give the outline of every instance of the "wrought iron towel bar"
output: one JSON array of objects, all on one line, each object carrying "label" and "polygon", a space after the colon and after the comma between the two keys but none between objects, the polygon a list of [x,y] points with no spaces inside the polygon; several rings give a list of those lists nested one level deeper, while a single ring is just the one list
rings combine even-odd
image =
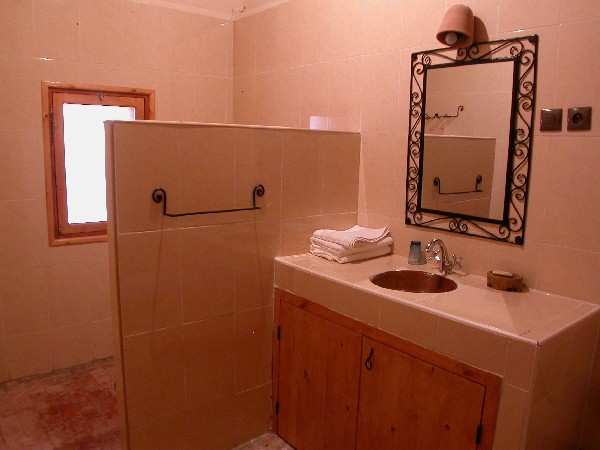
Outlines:
[{"label": "wrought iron towel bar", "polygon": [[431,130],[435,129],[441,125],[441,129],[443,130],[452,122],[459,117],[460,113],[465,109],[462,105],[458,106],[456,114],[454,115],[445,114],[441,115],[439,113],[435,113],[433,116],[429,116],[426,112],[424,115],[425,121],[428,122],[433,120],[437,120],[432,124]]},{"label": "wrought iron towel bar", "polygon": [[441,195],[468,194],[467,193],[483,192],[483,190],[479,189],[479,185],[482,181],[482,177],[483,176],[479,175],[476,177],[475,186],[475,190],[467,191],[444,192],[441,191],[441,181],[439,177],[435,177],[433,181],[434,185],[438,187],[438,194]]},{"label": "wrought iron towel bar", "polygon": [[256,196],[261,197],[265,194],[265,189],[263,185],[259,184],[253,188],[253,207],[218,210],[203,211],[184,213],[167,213],[167,194],[165,190],[161,188],[156,188],[152,194],[152,198],[155,203],[159,203],[163,202],[163,215],[170,217],[177,217],[193,215],[212,214],[232,212],[254,210],[262,209],[256,205]]}]

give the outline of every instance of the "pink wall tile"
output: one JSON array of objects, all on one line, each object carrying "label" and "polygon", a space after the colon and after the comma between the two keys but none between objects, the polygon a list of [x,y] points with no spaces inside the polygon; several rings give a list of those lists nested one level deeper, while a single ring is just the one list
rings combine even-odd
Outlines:
[{"label": "pink wall tile", "polygon": [[362,38],[363,34],[362,19],[362,2],[357,1],[329,0],[325,1],[307,0],[303,2],[303,27],[302,31],[303,51],[303,63],[305,64],[328,61],[351,56],[355,56],[362,53]]},{"label": "pink wall tile", "polygon": [[[194,15],[184,12],[176,10],[166,10],[162,9],[160,15],[159,28],[154,32],[158,34],[159,43],[158,48],[158,54],[160,58],[160,68],[173,71],[193,73],[195,68],[195,58],[192,57],[197,50],[197,41],[198,23],[197,19]],[[173,42],[177,42],[177,45],[172,45]]]},{"label": "pink wall tile", "polygon": [[273,330],[273,309],[271,305],[259,308],[235,313],[235,367],[236,371],[235,390],[237,394],[270,383],[271,379],[272,340]]},{"label": "pink wall tile", "polygon": [[[598,290],[600,286],[600,281],[596,275],[600,267],[600,254],[572,248],[544,244],[540,248],[540,256],[537,283],[537,288],[541,290],[568,296],[598,304]],[[568,275],[565,269],[568,268]]]},{"label": "pink wall tile", "polygon": [[233,37],[234,41],[233,50],[234,70],[233,75],[237,77],[256,75],[256,20],[256,16],[252,16],[246,19],[238,21],[235,25],[233,31]]},{"label": "pink wall tile", "polygon": [[309,129],[328,129],[329,105],[330,77],[329,66],[326,64],[316,64],[303,67],[302,74],[301,90],[302,94],[301,127]]},{"label": "pink wall tile", "polygon": [[[162,9],[154,6],[141,5],[137,3],[129,2],[123,2],[120,7],[121,11],[121,40],[122,44],[121,53],[121,61],[124,66],[152,69],[157,69],[161,67],[161,60],[159,50],[161,43],[160,35],[157,31],[161,29],[161,17]],[[147,33],[148,28],[154,30],[154,33]]]},{"label": "pink wall tile", "polygon": [[194,82],[194,121],[209,123],[227,123],[229,118],[228,113],[228,103],[221,100],[228,98],[228,82],[226,78],[219,78],[196,75]]},{"label": "pink wall tile", "polygon": [[289,255],[305,253],[309,250],[310,244],[309,240],[314,231],[322,227],[322,221],[320,216],[305,217],[290,219],[282,219],[281,224],[281,255]]},{"label": "pink wall tile", "polygon": [[3,96],[3,101],[0,107],[0,127],[16,129],[21,128],[38,128],[41,123],[40,118],[36,115],[39,99],[40,80],[36,75],[37,62],[32,59],[19,56],[12,56],[0,54],[0,70],[5,88]]},{"label": "pink wall tile", "polygon": [[234,230],[232,225],[220,225],[201,228],[188,228],[181,231],[181,246],[186,250],[182,255],[182,270],[183,318],[184,322],[190,322],[232,313],[234,309],[234,286],[231,282],[234,276],[234,256],[231,248],[235,245],[234,239]]},{"label": "pink wall tile", "polygon": [[174,414],[162,417],[158,420],[149,424],[135,428],[131,430],[129,444],[131,450],[145,450],[153,447],[162,449],[167,448],[174,450],[187,450],[186,431],[186,412],[180,412]]},{"label": "pink wall tile", "polygon": [[329,63],[330,73],[329,114],[329,129],[339,131],[360,131],[361,107],[362,71],[362,58],[359,56],[334,61]]},{"label": "pink wall tile", "polygon": [[234,262],[235,304],[235,311],[239,312],[272,304],[273,272],[274,257],[279,254],[280,232],[280,226],[278,221],[256,221],[245,223],[236,224],[234,228],[235,235],[234,239],[238,244],[234,250],[235,258]]},{"label": "pink wall tile", "polygon": [[506,368],[504,378],[505,382],[529,392],[532,381],[532,375],[534,362],[534,358],[538,350],[537,346],[529,342],[510,340],[508,343],[506,358]]},{"label": "pink wall tile", "polygon": [[235,362],[236,349],[235,342],[235,324],[233,315],[226,315],[184,325],[185,359],[185,377],[186,407],[190,409],[196,407],[205,401],[220,400],[234,396],[236,379]]},{"label": "pink wall tile", "polygon": [[[196,89],[205,88],[197,83],[197,76],[191,73],[171,72],[169,78],[170,86],[163,91],[168,100],[165,102],[161,102],[161,117],[172,118],[172,120],[189,121],[193,121],[202,114],[196,107],[197,94]],[[226,105],[213,108],[220,113],[223,116]],[[211,109],[205,106],[203,110],[210,111]],[[189,94],[194,91],[194,95]]]},{"label": "pink wall tile", "polygon": [[577,442],[579,429],[583,418],[582,410],[585,400],[586,385],[588,381],[587,373],[579,373],[562,385],[548,397],[534,407],[531,411],[525,448],[550,448],[555,447],[556,443],[572,443]]},{"label": "pink wall tile", "polygon": [[[207,24],[196,24],[195,30],[196,36],[196,53],[194,73],[201,75],[208,75],[222,77],[231,76],[229,65],[233,58],[232,52],[233,48],[233,27],[231,23],[225,23],[215,20]],[[197,20],[207,21],[206,17]],[[191,57],[188,53],[187,57]]]},{"label": "pink wall tile", "polygon": [[129,423],[131,427],[138,427],[166,415],[183,409],[185,405],[184,360],[184,335],[181,327],[174,327],[147,333],[140,334],[128,337],[123,340],[123,351],[127,398],[127,406]]},{"label": "pink wall tile", "polygon": [[[178,208],[180,212],[227,209],[234,207],[234,128],[222,127],[187,127],[180,130],[177,135],[178,144],[177,160],[179,167],[179,177],[180,199]],[[172,147],[170,143],[164,143],[163,151]]]},{"label": "pink wall tile", "polygon": [[504,384],[502,391],[501,401],[499,408],[496,433],[494,439],[494,448],[502,449],[519,448],[523,448],[521,443],[528,401],[528,392],[508,384]]},{"label": "pink wall tile", "polygon": [[580,20],[584,20],[593,17],[600,17],[600,5],[594,0],[581,0],[577,2],[561,2],[560,19],[563,22]]},{"label": "pink wall tile", "polygon": [[[573,106],[597,106],[600,99],[595,87],[596,74],[600,71],[600,63],[594,58],[589,58],[589,52],[593,51],[594,43],[600,39],[599,18],[561,24],[560,29],[558,66],[556,70],[557,78],[555,95],[557,103],[566,108]],[[590,132],[583,132],[587,135],[599,135],[596,127]],[[573,83],[574,78],[577,82]]]},{"label": "pink wall tile", "polygon": [[223,399],[204,401],[195,408],[186,411],[186,436],[187,448],[232,448],[236,446],[235,431],[235,416],[232,412],[235,407],[235,400],[233,396]]},{"label": "pink wall tile", "polygon": [[[177,195],[178,191],[178,164],[165,164],[164,148],[177,138],[174,130],[163,127],[148,129],[145,125],[127,124],[125,128],[132,127],[132,132],[126,133],[120,138],[119,131],[115,132],[115,137],[128,151],[121,151],[116,161],[116,176],[119,177],[120,171],[126,171],[130,176],[120,178],[120,185],[117,194],[117,201],[121,208],[131,211],[131,214],[121,216],[117,218],[117,225],[120,231],[147,230],[156,229],[177,223],[176,219],[162,218],[162,205],[154,205],[148,202],[149,197],[157,186],[165,189],[172,200],[169,211],[178,207]],[[152,179],[146,176],[147,173],[153,173]],[[139,165],[139,161],[144,161],[144,166]],[[175,161],[177,161],[177,155],[172,155]],[[135,174],[136,167],[140,172]]]},{"label": "pink wall tile", "polygon": [[[106,303],[109,303],[108,280],[96,277],[94,264],[86,265],[79,263],[68,263],[50,266],[48,270],[48,308],[50,324],[52,328],[71,326],[91,321],[91,301],[90,296],[103,296]],[[107,266],[103,266],[104,270],[107,276]]]},{"label": "pink wall tile", "polygon": [[322,213],[328,214],[353,212],[357,210],[358,188],[358,176],[360,161],[360,156],[357,150],[360,146],[360,137],[356,135],[323,135],[322,144],[323,165],[322,184]]},{"label": "pink wall tile", "polygon": [[[488,332],[469,327],[463,324],[445,318],[439,317],[437,323],[435,342],[435,350],[444,353],[457,359],[473,365],[487,371],[500,375],[504,375],[505,365],[505,358],[508,341],[506,337],[492,334]],[[486,347],[486,351],[481,350]],[[485,346],[482,342],[486,342]]]},{"label": "pink wall tile", "polygon": [[370,53],[392,50],[400,48],[403,43],[401,38],[403,27],[403,13],[407,8],[401,3],[391,0],[371,2],[363,2],[363,52]]},{"label": "pink wall tile", "polygon": [[429,348],[433,348],[435,344],[435,339],[436,317],[424,312],[420,310],[392,301],[381,301],[379,328],[401,337],[422,346]]},{"label": "pink wall tile", "polygon": [[93,357],[94,360],[106,358],[113,356],[114,352],[113,348],[114,344],[112,330],[112,319],[110,318],[91,322],[89,326],[90,330],[90,337],[92,345]]},{"label": "pink wall tile", "polygon": [[89,62],[81,62],[79,65],[80,75],[80,79],[85,80],[92,84],[108,86],[117,86],[121,84],[121,77],[120,66],[118,65],[101,64]]},{"label": "pink wall tile", "polygon": [[93,352],[89,326],[86,324],[79,324],[81,325],[69,326],[52,330],[52,351],[53,369],[55,370],[78,365],[85,363],[93,359]]},{"label": "pink wall tile", "polygon": [[[600,194],[597,188],[597,181],[600,174],[600,156],[597,150],[600,140],[596,138],[568,137],[553,137],[547,168],[547,176],[549,181],[546,187],[546,194],[547,198],[544,221],[543,242],[550,244],[581,249],[593,252],[600,253],[600,237],[597,232],[600,228]],[[566,215],[568,211],[585,211],[582,220],[573,221]],[[582,167],[592,167],[597,169],[582,171]]]},{"label": "pink wall tile", "polygon": [[[280,101],[278,97],[278,76],[277,72],[268,72],[257,75],[254,79],[254,92],[249,95],[247,100],[253,102],[247,105],[249,115],[248,120],[243,123],[266,125],[268,124],[281,125],[280,117],[278,115],[278,102]],[[300,119],[299,108],[298,110],[298,120]],[[257,102],[262,98],[264,101]],[[291,94],[298,96],[295,92]]]},{"label": "pink wall tile", "polygon": [[274,73],[275,78],[276,100],[275,106],[276,120],[274,123],[268,122],[267,125],[272,125],[301,128],[302,108],[303,90],[302,68],[294,67],[287,69],[283,69]]},{"label": "pink wall tile", "polygon": [[122,2],[118,0],[111,0],[103,2],[95,2],[92,0],[81,0],[79,3],[79,44],[80,55],[82,60],[98,63],[116,65],[121,64],[121,51],[123,39],[129,39],[128,35],[121,34],[121,11],[120,6]]},{"label": "pink wall tile", "polygon": [[257,206],[261,206],[261,210],[254,213],[257,219],[275,219],[280,217],[281,211],[282,179],[281,171],[283,134],[276,130],[259,130],[240,128],[236,128],[234,132],[235,146],[234,152],[235,166],[235,201],[236,207],[245,207],[250,206],[254,187],[261,183],[265,189],[265,195],[261,198],[257,197]]},{"label": "pink wall tile", "polygon": [[317,215],[321,213],[322,203],[322,196],[321,181],[322,173],[321,138],[320,134],[312,132],[293,131],[285,134],[283,139],[282,186],[282,205],[281,214],[283,218],[290,218]]},{"label": "pink wall tile", "polygon": [[43,161],[42,156],[37,150],[40,145],[41,135],[37,136],[27,130],[7,129],[0,129],[0,147],[4,156],[3,167],[4,176],[0,180],[0,200],[41,199],[44,191],[42,181],[38,175],[43,169]]},{"label": "pink wall tile", "polygon": [[78,60],[80,55],[79,50],[79,32],[78,28],[79,12],[79,0],[67,0],[61,3],[61,8],[56,8],[56,3],[51,0],[34,0],[34,8],[33,15],[35,27],[34,39],[35,53],[38,57],[57,59]]},{"label": "pink wall tile", "polygon": [[513,31],[526,28],[535,28],[558,23],[559,19],[561,0],[555,0],[546,1],[542,0],[536,0],[525,3],[518,0],[500,0],[499,5],[499,31]]},{"label": "pink wall tile", "polygon": [[271,427],[271,402],[272,388],[271,384],[266,384],[235,395],[235,412],[236,422],[235,426],[236,436],[236,444],[242,444],[262,434]]},{"label": "pink wall tile", "polygon": [[33,2],[3,2],[0,11],[0,54],[4,54],[26,56],[32,56],[34,52],[34,33],[33,6]]},{"label": "pink wall tile", "polygon": [[553,395],[571,380],[581,374],[585,376],[589,375],[590,365],[595,352],[595,340],[598,335],[599,326],[598,315],[586,318],[585,322],[576,328],[572,327],[563,331],[559,335],[551,337],[541,343],[536,379],[532,390],[533,394],[533,406],[538,405],[548,397]]},{"label": "pink wall tile", "polygon": [[399,103],[399,93],[400,52],[386,52],[363,56],[362,67],[361,118],[361,133],[383,133],[390,134],[396,131],[400,120]]},{"label": "pink wall tile", "polygon": [[257,77],[253,75],[250,76],[233,78],[233,123],[242,124],[260,124],[259,118],[261,105],[258,104],[257,89]]},{"label": "pink wall tile", "polygon": [[395,136],[385,135],[362,135],[362,142],[361,163],[360,174],[362,178],[361,188],[359,192],[359,210],[389,216],[395,215],[395,207],[394,188],[397,182],[396,178],[397,150],[398,140]]},{"label": "pink wall tile", "polygon": [[[181,254],[180,233],[176,230],[169,231],[123,235],[119,237],[119,255],[120,259],[119,282],[119,297],[121,312],[121,324],[124,336],[182,324]],[[140,252],[140,248],[144,248],[144,253]]]},{"label": "pink wall tile", "polygon": [[49,326],[47,293],[49,284],[49,269],[44,266],[0,271],[0,288],[2,292],[1,299],[3,314],[5,336],[20,335],[44,330],[48,330]]},{"label": "pink wall tile", "polygon": [[[9,377],[13,379],[24,377],[35,374],[48,372],[52,370],[52,346],[51,333],[47,331],[43,331],[23,335],[7,337],[4,341],[6,354],[6,360]],[[23,355],[30,355],[24,359]]]}]

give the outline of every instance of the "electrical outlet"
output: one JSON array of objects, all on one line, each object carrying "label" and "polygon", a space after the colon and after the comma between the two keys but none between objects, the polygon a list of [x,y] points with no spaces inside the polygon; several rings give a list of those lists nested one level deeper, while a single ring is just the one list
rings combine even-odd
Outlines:
[{"label": "electrical outlet", "polygon": [[591,130],[591,121],[592,107],[574,107],[568,109],[567,130],[571,131],[578,130]]}]

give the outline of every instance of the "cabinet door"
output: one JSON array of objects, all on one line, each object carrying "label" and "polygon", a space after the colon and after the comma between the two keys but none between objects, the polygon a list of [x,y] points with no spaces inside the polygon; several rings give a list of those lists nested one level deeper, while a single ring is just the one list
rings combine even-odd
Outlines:
[{"label": "cabinet door", "polygon": [[363,367],[361,372],[357,448],[366,450],[405,449],[422,449],[464,450],[477,448],[476,440],[481,419],[485,388],[481,385],[365,337],[363,348]]},{"label": "cabinet door", "polygon": [[362,339],[360,335],[347,329],[285,302],[281,302],[279,323],[280,327],[279,353],[277,430],[279,435],[298,450],[335,449],[346,450],[355,448],[355,442]]}]

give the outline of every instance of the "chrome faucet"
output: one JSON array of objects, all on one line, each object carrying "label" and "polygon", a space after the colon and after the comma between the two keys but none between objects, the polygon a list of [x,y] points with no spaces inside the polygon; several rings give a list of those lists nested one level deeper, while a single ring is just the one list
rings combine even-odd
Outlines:
[{"label": "chrome faucet", "polygon": [[[451,260],[448,254],[448,251],[445,245],[441,239],[433,238],[427,245],[425,249],[426,253],[430,254],[428,259],[434,259],[439,262],[439,271],[447,275],[453,270],[455,266],[462,267],[461,262],[462,258],[452,254]],[[434,247],[437,245],[438,249],[434,251]]]}]

